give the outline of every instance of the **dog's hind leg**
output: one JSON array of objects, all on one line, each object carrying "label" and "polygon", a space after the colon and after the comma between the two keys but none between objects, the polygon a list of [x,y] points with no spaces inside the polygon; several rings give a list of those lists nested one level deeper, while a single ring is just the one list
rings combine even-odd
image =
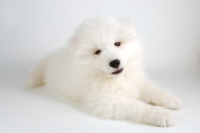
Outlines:
[{"label": "dog's hind leg", "polygon": [[41,60],[40,62],[30,69],[28,76],[26,79],[25,83],[25,87],[28,89],[34,88],[40,86],[44,85],[44,80],[45,64],[45,60]]}]

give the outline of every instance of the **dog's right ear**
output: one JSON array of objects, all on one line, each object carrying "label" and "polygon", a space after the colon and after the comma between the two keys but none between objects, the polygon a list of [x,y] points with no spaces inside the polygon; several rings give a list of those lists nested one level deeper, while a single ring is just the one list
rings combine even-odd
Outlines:
[{"label": "dog's right ear", "polygon": [[134,34],[132,35],[137,36],[136,28],[134,23],[132,19],[128,17],[124,17],[126,18],[122,18],[118,19],[120,23],[124,26],[125,29],[131,32],[131,34]]},{"label": "dog's right ear", "polygon": [[77,46],[79,44],[79,40],[78,40],[77,36],[74,35],[68,40],[70,44],[74,44],[71,46]]}]

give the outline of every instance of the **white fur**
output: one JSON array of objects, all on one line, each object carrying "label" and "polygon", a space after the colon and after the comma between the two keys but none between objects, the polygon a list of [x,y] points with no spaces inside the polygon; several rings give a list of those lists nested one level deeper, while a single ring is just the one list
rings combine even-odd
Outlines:
[{"label": "white fur", "polygon": [[[181,103],[179,99],[168,92],[160,89],[153,83],[146,78],[144,73],[142,60],[143,54],[142,46],[136,33],[133,23],[128,19],[117,19],[106,17],[97,17],[95,18],[89,19],[79,26],[74,35],[68,42],[68,45],[51,54],[45,58],[33,68],[27,80],[26,87],[29,88],[33,88],[45,84],[50,89],[62,95],[72,102],[76,102],[84,109],[95,115],[105,118],[134,121],[163,127],[176,125],[174,119],[168,111],[160,106],[164,106],[171,109],[181,109]],[[109,66],[109,62],[115,59],[119,59],[121,61],[119,68],[124,68],[123,72],[117,75],[111,73],[117,70]],[[113,44],[116,42],[121,42],[121,46],[117,47]],[[99,49],[102,51],[99,55],[93,54]],[[159,105],[154,107],[150,104]]]}]

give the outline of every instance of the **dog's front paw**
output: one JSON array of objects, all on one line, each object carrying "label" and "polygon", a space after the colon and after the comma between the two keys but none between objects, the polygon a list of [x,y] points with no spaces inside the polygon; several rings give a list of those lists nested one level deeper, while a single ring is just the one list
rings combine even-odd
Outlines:
[{"label": "dog's front paw", "polygon": [[154,114],[152,119],[153,125],[161,127],[168,127],[175,126],[175,121],[171,114],[168,112],[164,110],[158,110],[157,112],[156,110],[155,116]]},{"label": "dog's front paw", "polygon": [[164,106],[170,109],[172,109],[176,110],[181,109],[182,106],[181,101],[178,97],[172,96],[171,96],[165,101]]}]

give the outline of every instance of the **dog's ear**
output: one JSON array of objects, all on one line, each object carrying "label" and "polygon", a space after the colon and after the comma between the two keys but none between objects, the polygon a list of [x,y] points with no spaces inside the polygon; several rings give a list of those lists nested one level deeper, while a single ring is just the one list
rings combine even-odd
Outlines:
[{"label": "dog's ear", "polygon": [[134,23],[131,18],[125,17],[126,18],[122,18],[118,19],[119,21],[122,25],[122,27],[123,25],[125,29],[131,32],[131,35],[132,33],[135,37],[137,35],[136,28]]}]

